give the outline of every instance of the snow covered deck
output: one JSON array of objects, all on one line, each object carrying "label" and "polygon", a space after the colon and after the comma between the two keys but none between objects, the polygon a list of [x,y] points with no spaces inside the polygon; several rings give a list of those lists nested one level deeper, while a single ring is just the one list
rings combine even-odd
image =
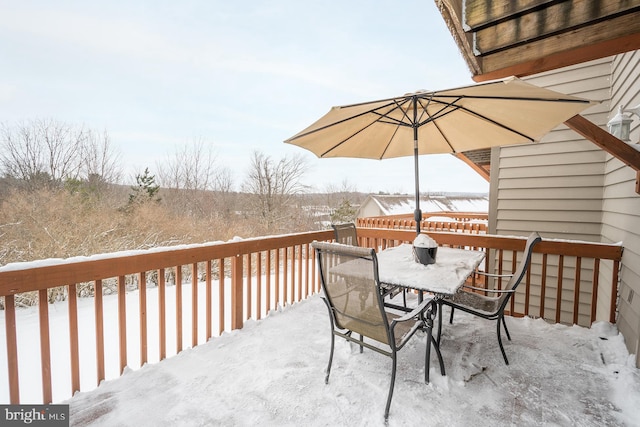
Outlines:
[{"label": "snow covered deck", "polygon": [[[178,355],[105,382],[93,391],[77,393],[70,401],[71,426],[153,425],[158,426],[229,425],[273,425],[286,426],[315,425],[383,425],[384,404],[390,377],[390,360],[370,351],[362,353],[343,340],[338,340],[329,385],[324,384],[324,371],[328,358],[330,335],[328,313],[319,296],[315,296],[270,314],[265,320],[248,322],[243,329],[228,333]],[[613,426],[635,426],[640,418],[640,374],[627,352],[621,336],[610,323],[597,323],[592,329],[549,324],[542,320],[507,318],[513,341],[506,343],[511,363],[508,367],[502,361],[491,323],[457,312],[454,324],[444,327],[442,349],[448,376],[443,377],[432,363],[431,384],[423,383],[423,361],[425,338],[418,336],[399,355],[397,380],[389,418],[389,426],[403,425],[498,426],[504,425]]]}]

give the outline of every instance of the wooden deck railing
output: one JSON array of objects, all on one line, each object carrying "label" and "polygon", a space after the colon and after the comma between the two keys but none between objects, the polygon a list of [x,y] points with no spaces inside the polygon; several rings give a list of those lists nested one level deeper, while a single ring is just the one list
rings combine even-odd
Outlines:
[{"label": "wooden deck railing", "polygon": [[[487,234],[487,214],[475,213],[451,212],[440,212],[436,214],[423,213],[423,218],[420,225],[423,232],[456,232],[476,234]],[[356,223],[357,227],[366,228],[381,228],[407,230],[416,230],[416,223],[412,214],[404,214],[400,215],[395,215],[361,218],[357,218]],[[445,221],[441,218],[447,218]]]},{"label": "wooden deck railing", "polygon": [[[557,323],[576,324],[589,327],[595,320],[598,312],[607,314],[606,319],[615,324],[618,278],[623,248],[619,245],[553,240],[544,240],[534,248],[534,256],[523,286],[521,285],[511,302],[509,313],[514,316],[525,316],[540,317]],[[484,271],[500,274],[508,274],[514,271],[525,245],[525,238],[514,238],[491,235],[482,235],[458,233],[428,232],[440,245],[480,250],[486,251]],[[382,249],[402,243],[411,242],[416,234],[404,231],[362,228],[358,230],[361,244]],[[475,286],[493,289],[502,289],[504,279],[498,279],[494,282],[475,281]],[[600,283],[603,260],[608,263],[607,270],[611,273],[606,283]]]},{"label": "wooden deck railing", "polygon": [[[16,264],[0,268],[0,297],[4,297],[5,339],[7,362],[10,403],[20,403],[20,379],[15,294],[36,291],[40,301],[47,301],[48,289],[64,286],[68,289],[68,327],[71,385],[68,397],[80,389],[80,369],[96,369],[96,385],[105,378],[105,326],[103,288],[107,281],[116,282],[118,349],[119,373],[127,366],[136,367],[148,362],[152,352],[154,360],[163,360],[168,354],[167,324],[176,327],[175,353],[182,351],[186,341],[193,347],[224,331],[240,328],[248,318],[259,319],[276,307],[299,301],[320,290],[311,244],[312,240],[333,240],[332,230],[219,243],[106,255],[88,259]],[[544,241],[535,248],[542,262],[535,274],[527,273],[527,283],[511,311],[515,315],[528,315],[548,318],[549,307],[564,307],[568,286],[564,283],[567,264],[576,265],[573,277],[579,290],[570,293],[570,306],[575,307],[572,323],[577,323],[585,305],[591,319],[595,318],[596,305],[600,304],[597,289],[608,288],[613,296],[606,304],[611,321],[615,320],[615,299],[622,248],[617,246],[551,241]],[[441,245],[480,249],[488,251],[484,270],[509,271],[524,246],[524,239],[461,233],[429,233]],[[52,403],[52,374],[49,314],[49,304],[38,304],[42,402]],[[360,244],[381,249],[414,240],[413,231],[366,228],[359,228]],[[92,321],[95,341],[95,366],[80,366],[78,327]],[[93,319],[79,319],[76,288],[88,282],[94,285]],[[151,276],[157,285],[158,318],[149,318],[147,296]],[[136,288],[139,294],[135,319],[127,318],[126,292]],[[127,342],[132,329],[137,329],[139,361],[130,360]],[[590,262],[592,296],[587,300],[581,299],[588,263],[587,258]],[[610,283],[598,283],[602,261],[611,263],[612,276]],[[534,275],[542,281],[542,308],[535,306]],[[155,349],[149,347],[149,328],[157,321],[158,345]],[[175,286],[175,300],[169,300],[166,281],[170,278]],[[561,279],[551,286],[554,269]],[[555,267],[548,260],[555,255],[560,261]],[[204,299],[204,316],[199,315],[202,300]],[[169,306],[176,318],[168,319]],[[566,321],[558,314],[554,321]],[[198,283],[205,283],[203,293]]]},{"label": "wooden deck railing", "polygon": [[[126,366],[141,366],[148,361],[149,351],[157,351],[160,361],[167,356],[167,322],[175,322],[176,340],[176,353],[183,350],[183,334],[191,334],[191,347],[200,344],[215,334],[241,327],[248,318],[261,319],[269,310],[304,299],[319,289],[314,258],[309,244],[314,240],[332,240],[332,230],[193,246],[182,248],[104,255],[99,258],[60,263],[54,262],[49,265],[26,263],[0,268],[0,297],[4,297],[4,309],[10,403],[20,403],[15,294],[38,291],[40,301],[47,301],[47,289],[63,286],[68,286],[68,306],[71,377],[69,396],[80,389],[80,376],[78,324],[77,306],[76,285],[87,282],[94,282],[95,332],[97,384],[105,378],[105,360],[103,298],[103,283],[108,280],[117,280],[119,353],[119,369],[120,375]],[[42,402],[52,403],[51,356],[48,304],[39,304],[40,346],[42,385]],[[139,290],[139,305],[138,316],[140,361],[136,362],[128,359],[127,344],[128,326],[132,319],[127,319],[126,298],[128,280]],[[147,318],[147,276],[152,272],[157,272],[159,316],[156,320]],[[159,325],[159,349],[148,349],[148,324],[156,321]],[[170,274],[173,278],[176,298],[173,302],[166,299],[166,279]],[[202,297],[206,302],[204,325],[198,318],[198,303]],[[190,305],[182,301],[183,286],[190,288]],[[205,296],[199,295],[198,278],[204,274]],[[169,303],[175,308],[175,319],[169,320],[166,315]],[[204,340],[200,336],[198,328],[206,328]]]}]

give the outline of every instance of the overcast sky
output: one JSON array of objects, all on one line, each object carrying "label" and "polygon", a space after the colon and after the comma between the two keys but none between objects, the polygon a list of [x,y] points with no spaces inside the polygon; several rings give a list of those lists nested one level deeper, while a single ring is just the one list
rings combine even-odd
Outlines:
[{"label": "overcast sky", "polygon": [[[422,89],[433,90],[472,84],[470,73],[432,0],[369,1],[339,0],[315,1],[284,0],[184,1],[0,1],[0,122],[7,124],[38,118],[51,118],[70,124],[83,124],[95,130],[106,130],[122,155],[124,175],[129,181],[148,166],[152,174],[158,163],[174,155],[178,146],[200,139],[213,146],[219,164],[232,168],[237,189],[247,172],[252,151],[259,150],[277,159],[286,155],[303,154],[310,166],[304,181],[322,191],[328,182],[338,185],[345,181],[363,191],[414,192],[412,158],[383,160],[317,159],[311,152],[282,142],[310,124],[334,106],[390,97]],[[488,191],[488,184],[466,165],[449,155],[421,156],[421,191]]]}]

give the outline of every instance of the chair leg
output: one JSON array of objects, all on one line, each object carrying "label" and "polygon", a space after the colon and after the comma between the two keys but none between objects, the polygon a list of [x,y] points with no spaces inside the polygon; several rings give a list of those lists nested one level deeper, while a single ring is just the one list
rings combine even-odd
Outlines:
[{"label": "chair leg", "polygon": [[439,362],[441,374],[443,376],[447,375],[446,374],[445,369],[441,352],[438,344],[432,336],[432,344],[433,344],[437,354]]},{"label": "chair leg", "polygon": [[[361,343],[365,340],[364,339],[363,335],[360,335],[360,341]],[[363,353],[363,346],[364,345],[360,344],[360,353]]]},{"label": "chair leg", "polygon": [[454,309],[455,308],[451,307],[451,310],[449,323],[452,324],[453,322],[454,313]]},{"label": "chair leg", "polygon": [[442,307],[437,304],[433,304],[434,309],[438,311],[439,317],[438,340],[433,335],[433,317],[435,317],[435,313],[429,312],[428,318],[424,319],[427,332],[427,336],[425,360],[425,382],[429,384],[430,357],[431,353],[431,345],[433,345],[436,351],[438,358],[442,377],[445,375],[445,370],[443,360],[439,346],[439,342],[441,330],[441,319]]},{"label": "chair leg", "polygon": [[507,328],[506,322],[504,316],[505,315],[501,316],[502,321],[508,340],[511,341],[511,338],[509,332]]},{"label": "chair leg", "polygon": [[441,373],[442,377],[446,375],[444,364],[441,352],[438,344],[435,338],[428,332],[428,337],[426,345],[425,366],[425,383],[430,383],[430,357],[431,353],[430,351],[432,344],[437,355]]},{"label": "chair leg", "polygon": [[332,363],[334,353],[335,341],[335,328],[334,321],[331,308],[329,303],[323,297],[323,300],[328,308],[330,324],[331,328],[331,339],[330,354],[328,364],[326,369],[325,384],[328,384]]},{"label": "chair leg", "polygon": [[509,364],[503,345],[501,337],[501,321],[499,318],[497,321],[497,332],[498,342],[506,365],[510,365]]},{"label": "chair leg", "polygon": [[396,374],[396,368],[397,362],[396,353],[394,349],[391,357],[392,359],[392,366],[391,381],[386,405],[384,414],[385,422],[388,421],[390,406],[393,394],[394,387]]},{"label": "chair leg", "polygon": [[427,327],[427,337],[425,353],[425,383],[429,383],[430,359],[432,338],[432,330],[433,329],[428,326]]},{"label": "chair leg", "polygon": [[335,343],[335,336],[333,332],[333,326],[332,324],[331,344],[329,362],[328,360],[328,365],[326,369],[325,384],[328,384],[331,369]]},{"label": "chair leg", "polygon": [[439,347],[441,337],[442,327],[442,308],[443,308],[442,304],[438,303],[437,305],[438,315],[438,325],[437,340],[436,340]]}]

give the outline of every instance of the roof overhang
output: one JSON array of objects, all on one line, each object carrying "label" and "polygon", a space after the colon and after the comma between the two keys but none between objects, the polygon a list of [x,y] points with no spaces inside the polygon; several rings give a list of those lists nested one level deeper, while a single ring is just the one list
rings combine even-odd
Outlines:
[{"label": "roof overhang", "polygon": [[640,49],[640,0],[609,0],[605,1],[561,0],[435,0],[438,7],[471,71],[473,80],[478,82],[507,77],[512,75],[522,77],[625,52]]}]

